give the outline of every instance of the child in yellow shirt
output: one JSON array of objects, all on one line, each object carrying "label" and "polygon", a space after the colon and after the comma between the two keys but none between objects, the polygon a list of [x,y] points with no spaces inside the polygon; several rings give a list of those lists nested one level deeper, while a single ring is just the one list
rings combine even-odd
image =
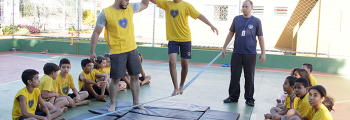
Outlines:
[{"label": "child in yellow shirt", "polygon": [[83,59],[81,62],[81,64],[83,71],[80,73],[78,81],[80,91],[87,91],[89,94],[88,99],[91,98],[96,98],[96,100],[106,102],[106,98],[105,100],[106,95],[104,95],[105,87],[103,90],[102,86],[106,84],[107,76],[104,74],[99,74],[94,72],[93,69],[93,62],[88,59]]},{"label": "child in yellow shirt", "polygon": [[[87,105],[91,103],[91,101],[89,100],[83,100],[86,99],[88,97],[88,93],[87,91],[83,91],[79,92],[78,91],[75,86],[74,83],[72,75],[69,72],[71,68],[70,62],[69,59],[65,58],[61,59],[59,64],[60,68],[60,72],[57,77],[55,81],[54,79],[54,84],[55,92],[56,92],[63,96],[69,96],[67,99],[69,103],[69,107],[73,107],[77,105]],[[69,89],[72,89],[73,93],[69,94]]]},{"label": "child in yellow shirt", "polygon": [[60,68],[59,67],[59,66],[54,63],[49,63],[46,63],[43,68],[45,75],[41,78],[40,79],[40,84],[39,89],[42,95],[43,100],[46,101],[47,101],[54,105],[55,108],[64,108],[65,106],[69,106],[69,104],[66,96],[63,96],[56,92],[55,93],[54,81],[57,77],[58,72]]},{"label": "child in yellow shirt", "polygon": [[306,63],[305,62],[302,66],[302,68],[308,71],[309,73],[310,83],[311,81],[312,86],[317,85],[317,82],[315,78],[311,73],[313,69],[313,68],[312,64]]},{"label": "child in yellow shirt", "polygon": [[[142,77],[139,77],[140,86],[143,86],[145,84],[149,84],[151,79],[151,76],[150,75],[146,75],[145,71],[144,73],[143,65],[142,67],[142,71],[140,76]],[[139,54],[139,58],[142,65],[143,60],[142,54],[140,53]]]},{"label": "child in yellow shirt", "polygon": [[[97,56],[97,57],[95,61],[93,72],[95,72],[95,73],[107,76],[106,83],[107,84],[102,85],[101,89],[105,89],[108,93],[109,92],[108,89],[109,91],[109,86],[110,80],[111,80],[108,72],[110,71],[107,70],[103,68],[105,68],[107,63],[106,64],[106,59],[102,56]],[[101,94],[105,94],[105,91],[101,91]]]},{"label": "child in yellow shirt", "polygon": [[310,75],[308,71],[302,68],[300,70],[299,68],[296,72],[297,77],[296,75],[296,77],[299,78],[303,77],[301,78],[306,78],[308,80],[309,88],[308,89],[313,86],[313,85],[310,80]]},{"label": "child in yellow shirt", "polygon": [[309,96],[308,89],[309,83],[307,79],[303,78],[299,78],[295,81],[294,88],[294,94],[293,94],[290,96],[291,104],[295,104],[294,105],[292,109],[288,111],[286,118],[289,119],[290,115],[293,115],[297,113],[302,116],[305,116],[307,112],[310,107],[309,100]]},{"label": "child in yellow shirt", "polygon": [[334,103],[333,98],[327,96],[327,94],[326,90],[323,86],[319,85],[318,85],[311,87],[309,93],[309,103],[311,106],[308,110],[304,117],[298,113],[292,114],[288,114],[287,119],[287,120],[291,119],[302,120],[333,120],[332,116],[329,112],[333,110],[333,107]]},{"label": "child in yellow shirt", "polygon": [[[41,96],[40,91],[38,88],[40,83],[40,81],[38,77],[39,73],[35,70],[31,69],[28,69],[22,72],[22,80],[26,87],[25,87],[18,91],[18,92],[15,97],[13,107],[12,114],[12,118],[13,120],[34,119],[48,119],[48,120],[57,118],[63,114],[63,112],[67,110],[67,108],[60,109],[60,108],[49,110],[45,104]],[[42,111],[39,111],[41,107]],[[61,118],[64,119],[66,118]]]},{"label": "child in yellow shirt", "polygon": [[285,103],[283,107],[278,107],[278,106],[271,108],[270,113],[271,114],[265,114],[265,119],[267,119],[280,120],[282,117],[284,115],[292,108],[293,104],[290,104],[290,98],[289,96],[293,94],[295,81],[297,78],[293,76],[288,76],[285,80],[283,85],[283,89],[286,93],[287,91],[287,95],[285,99]]}]

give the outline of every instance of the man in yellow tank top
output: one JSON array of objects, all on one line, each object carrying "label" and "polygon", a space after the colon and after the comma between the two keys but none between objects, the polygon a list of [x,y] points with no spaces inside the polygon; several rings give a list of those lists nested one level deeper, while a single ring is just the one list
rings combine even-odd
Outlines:
[{"label": "man in yellow tank top", "polygon": [[[117,94],[118,89],[118,85],[121,78],[125,76],[126,72],[125,73],[126,68],[131,77],[131,89],[133,97],[133,105],[139,104],[139,94],[140,88],[138,80],[138,76],[142,70],[140,61],[138,55],[138,53],[134,35],[133,14],[141,11],[147,8],[150,0],[142,0],[141,3],[130,3],[129,5],[129,0],[115,0],[113,5],[104,9],[99,15],[96,22],[96,26],[91,38],[90,58],[93,62],[96,58],[95,49],[99,36],[105,26],[105,39],[109,47],[110,58],[111,64],[111,69],[110,76],[112,80],[109,87],[111,104],[108,112],[115,111],[115,102]],[[138,106],[139,109],[146,109],[142,106]]]},{"label": "man in yellow tank top", "polygon": [[[200,13],[189,3],[182,0],[172,0],[174,1],[166,0],[150,0],[152,3],[157,4],[158,7],[164,9],[166,14],[166,32],[167,40],[169,41],[168,45],[169,67],[171,76],[174,86],[174,92],[171,94],[174,95],[183,94],[183,87],[187,76],[188,70],[189,59],[191,59],[191,35],[190,28],[188,24],[188,16],[190,16],[194,19],[199,19],[206,24],[210,26],[213,32],[218,34],[218,30],[207,20],[205,16]],[[177,77],[177,72],[176,68],[177,56],[179,53],[179,47],[181,52],[181,64],[182,68],[181,73],[181,79],[180,86],[178,86]]]}]

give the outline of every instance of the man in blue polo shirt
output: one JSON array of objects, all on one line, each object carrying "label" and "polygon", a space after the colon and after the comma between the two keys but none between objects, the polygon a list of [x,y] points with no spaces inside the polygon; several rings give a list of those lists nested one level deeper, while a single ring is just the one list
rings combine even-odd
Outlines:
[{"label": "man in blue polo shirt", "polygon": [[245,87],[245,92],[244,96],[246,101],[245,103],[249,106],[254,106],[254,101],[255,101],[253,97],[254,93],[254,79],[256,60],[257,55],[256,48],[257,42],[256,37],[258,36],[259,41],[261,50],[261,54],[259,58],[261,64],[266,60],[264,41],[261,23],[260,19],[257,18],[251,15],[251,11],[253,10],[253,3],[249,0],[245,0],[242,6],[243,15],[236,16],[234,19],[224,45],[222,49],[222,56],[225,58],[227,54],[226,48],[229,43],[234,35],[235,35],[234,47],[231,59],[231,79],[229,89],[229,97],[222,102],[226,103],[237,102],[239,98],[240,94],[240,79],[242,71],[242,66],[244,67]]}]

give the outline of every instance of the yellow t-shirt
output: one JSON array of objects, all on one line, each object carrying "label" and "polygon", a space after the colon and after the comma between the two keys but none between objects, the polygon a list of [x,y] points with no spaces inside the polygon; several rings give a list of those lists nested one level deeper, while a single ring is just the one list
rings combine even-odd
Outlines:
[{"label": "yellow t-shirt", "polygon": [[101,74],[100,70],[96,69],[93,69],[94,72],[98,74]]},{"label": "yellow t-shirt", "polygon": [[327,107],[322,104],[319,110],[316,113],[314,107],[311,106],[308,110],[308,111],[305,116],[309,119],[307,120],[333,120],[332,116],[328,110]]},{"label": "yellow t-shirt", "polygon": [[24,88],[23,88],[17,92],[16,97],[15,95],[14,101],[12,113],[12,119],[14,120],[18,120],[22,115],[20,104],[20,103],[21,102],[16,99],[21,95],[22,95],[26,98],[26,102],[27,112],[35,115],[35,113],[37,106],[40,93],[40,90],[38,88],[34,88],[33,92],[31,93],[30,94],[25,86]]},{"label": "yellow t-shirt", "polygon": [[126,9],[120,11],[116,10],[111,6],[104,9],[105,16],[107,23],[105,30],[104,36],[111,52],[111,54],[115,54],[128,52],[133,50],[137,48],[134,35],[133,13],[133,10],[131,6],[132,5],[128,5]]},{"label": "yellow t-shirt", "polygon": [[166,16],[166,32],[167,40],[170,41],[184,42],[191,41],[191,35],[190,28],[188,24],[188,16],[190,16],[194,19],[197,19],[201,13],[200,13],[190,4],[184,1],[182,1],[178,3],[174,3],[173,1],[163,0],[157,0],[156,2],[158,7],[159,7],[165,10]]},{"label": "yellow t-shirt", "polygon": [[[90,80],[94,82],[95,82],[96,78],[95,73],[94,71],[90,72],[92,73],[86,74],[83,70],[80,74],[83,74],[85,78]],[[80,80],[80,75],[79,76],[78,81],[79,87],[79,91],[80,91],[83,85],[83,81]],[[93,84],[90,85],[93,86]]]},{"label": "yellow t-shirt", "polygon": [[313,86],[317,85],[317,82],[315,78],[312,74],[309,74],[310,80],[310,81],[312,85]]},{"label": "yellow t-shirt", "polygon": [[66,76],[66,78],[62,78],[61,73],[59,73],[56,79],[53,83],[54,83],[54,91],[60,94],[60,95],[67,96],[69,93],[70,89],[74,89],[75,87],[72,75],[68,73]]},{"label": "yellow t-shirt", "polygon": [[285,108],[290,108],[290,97],[287,93],[287,96],[285,98],[285,104],[283,104],[287,107]]},{"label": "yellow t-shirt", "polygon": [[308,93],[303,97],[305,98],[301,99],[298,97],[295,98],[294,103],[294,108],[298,111],[301,116],[305,116],[307,112],[310,107],[309,100],[309,93]]},{"label": "yellow t-shirt", "polygon": [[[55,91],[53,86],[53,82],[54,80],[49,76],[45,74],[41,79],[40,77],[40,84],[39,89],[41,94],[43,90],[50,91],[48,92]],[[46,100],[50,98],[43,98],[44,101],[48,101]]]},{"label": "yellow t-shirt", "polygon": [[106,73],[110,74],[110,69],[112,68],[108,67],[106,67],[101,70],[102,73]]}]

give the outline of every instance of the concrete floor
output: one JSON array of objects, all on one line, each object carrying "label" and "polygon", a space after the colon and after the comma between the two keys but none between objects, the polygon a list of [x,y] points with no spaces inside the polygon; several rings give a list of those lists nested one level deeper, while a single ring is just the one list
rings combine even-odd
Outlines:
[{"label": "concrete floor", "polygon": [[[282,86],[284,79],[290,74],[286,72],[270,71],[266,69],[257,70],[255,77],[255,92],[254,97],[256,100],[255,107],[246,106],[244,98],[244,79],[242,74],[241,83],[241,97],[237,103],[223,103],[222,100],[228,97],[228,91],[230,76],[230,72],[229,68],[215,67],[209,67],[206,71],[193,82],[186,90],[183,95],[173,97],[163,100],[166,101],[185,103],[189,103],[201,105],[206,105],[210,106],[210,109],[231,112],[235,112],[240,114],[240,120],[259,120],[264,119],[263,114],[269,112],[270,108],[276,105],[275,99],[280,97],[283,93]],[[59,64],[59,60],[65,57],[70,59],[72,68],[70,72],[73,76],[76,87],[78,87],[78,83],[77,79],[79,74],[82,70],[80,66],[80,61],[89,56],[78,56],[59,54],[50,54],[44,55],[40,54],[14,53],[0,53],[0,63],[4,64],[0,68],[0,77],[0,91],[2,104],[0,107],[0,120],[7,120],[11,118],[14,96],[18,90],[25,87],[20,78],[21,72],[25,69],[32,68],[37,70],[40,72],[40,76],[43,76],[42,67],[47,61]],[[173,86],[169,72],[167,63],[161,63],[148,60],[149,61],[142,64],[147,75],[152,75],[151,83],[141,87],[140,97],[141,103],[168,96],[173,92]],[[348,103],[350,99],[349,87],[350,83],[350,79],[342,76],[336,76],[314,75],[317,80],[318,84],[325,86],[329,95],[331,95],[338,103]],[[92,103],[87,106],[79,106],[74,108],[70,108],[61,116],[69,119],[83,113],[88,113],[87,109],[97,108],[106,104],[109,103],[109,97],[107,97],[107,102],[101,102],[91,99]],[[201,71],[205,66],[190,65],[187,80],[190,81],[197,73]],[[121,100],[132,101],[131,91],[127,90],[126,92],[122,91],[118,93],[117,100]],[[341,119],[344,112],[336,110],[337,116],[332,116],[336,119]],[[178,78],[180,78],[181,66],[177,64]],[[336,108],[343,109],[345,107],[336,106]],[[35,61],[35,64],[30,64]]]}]

